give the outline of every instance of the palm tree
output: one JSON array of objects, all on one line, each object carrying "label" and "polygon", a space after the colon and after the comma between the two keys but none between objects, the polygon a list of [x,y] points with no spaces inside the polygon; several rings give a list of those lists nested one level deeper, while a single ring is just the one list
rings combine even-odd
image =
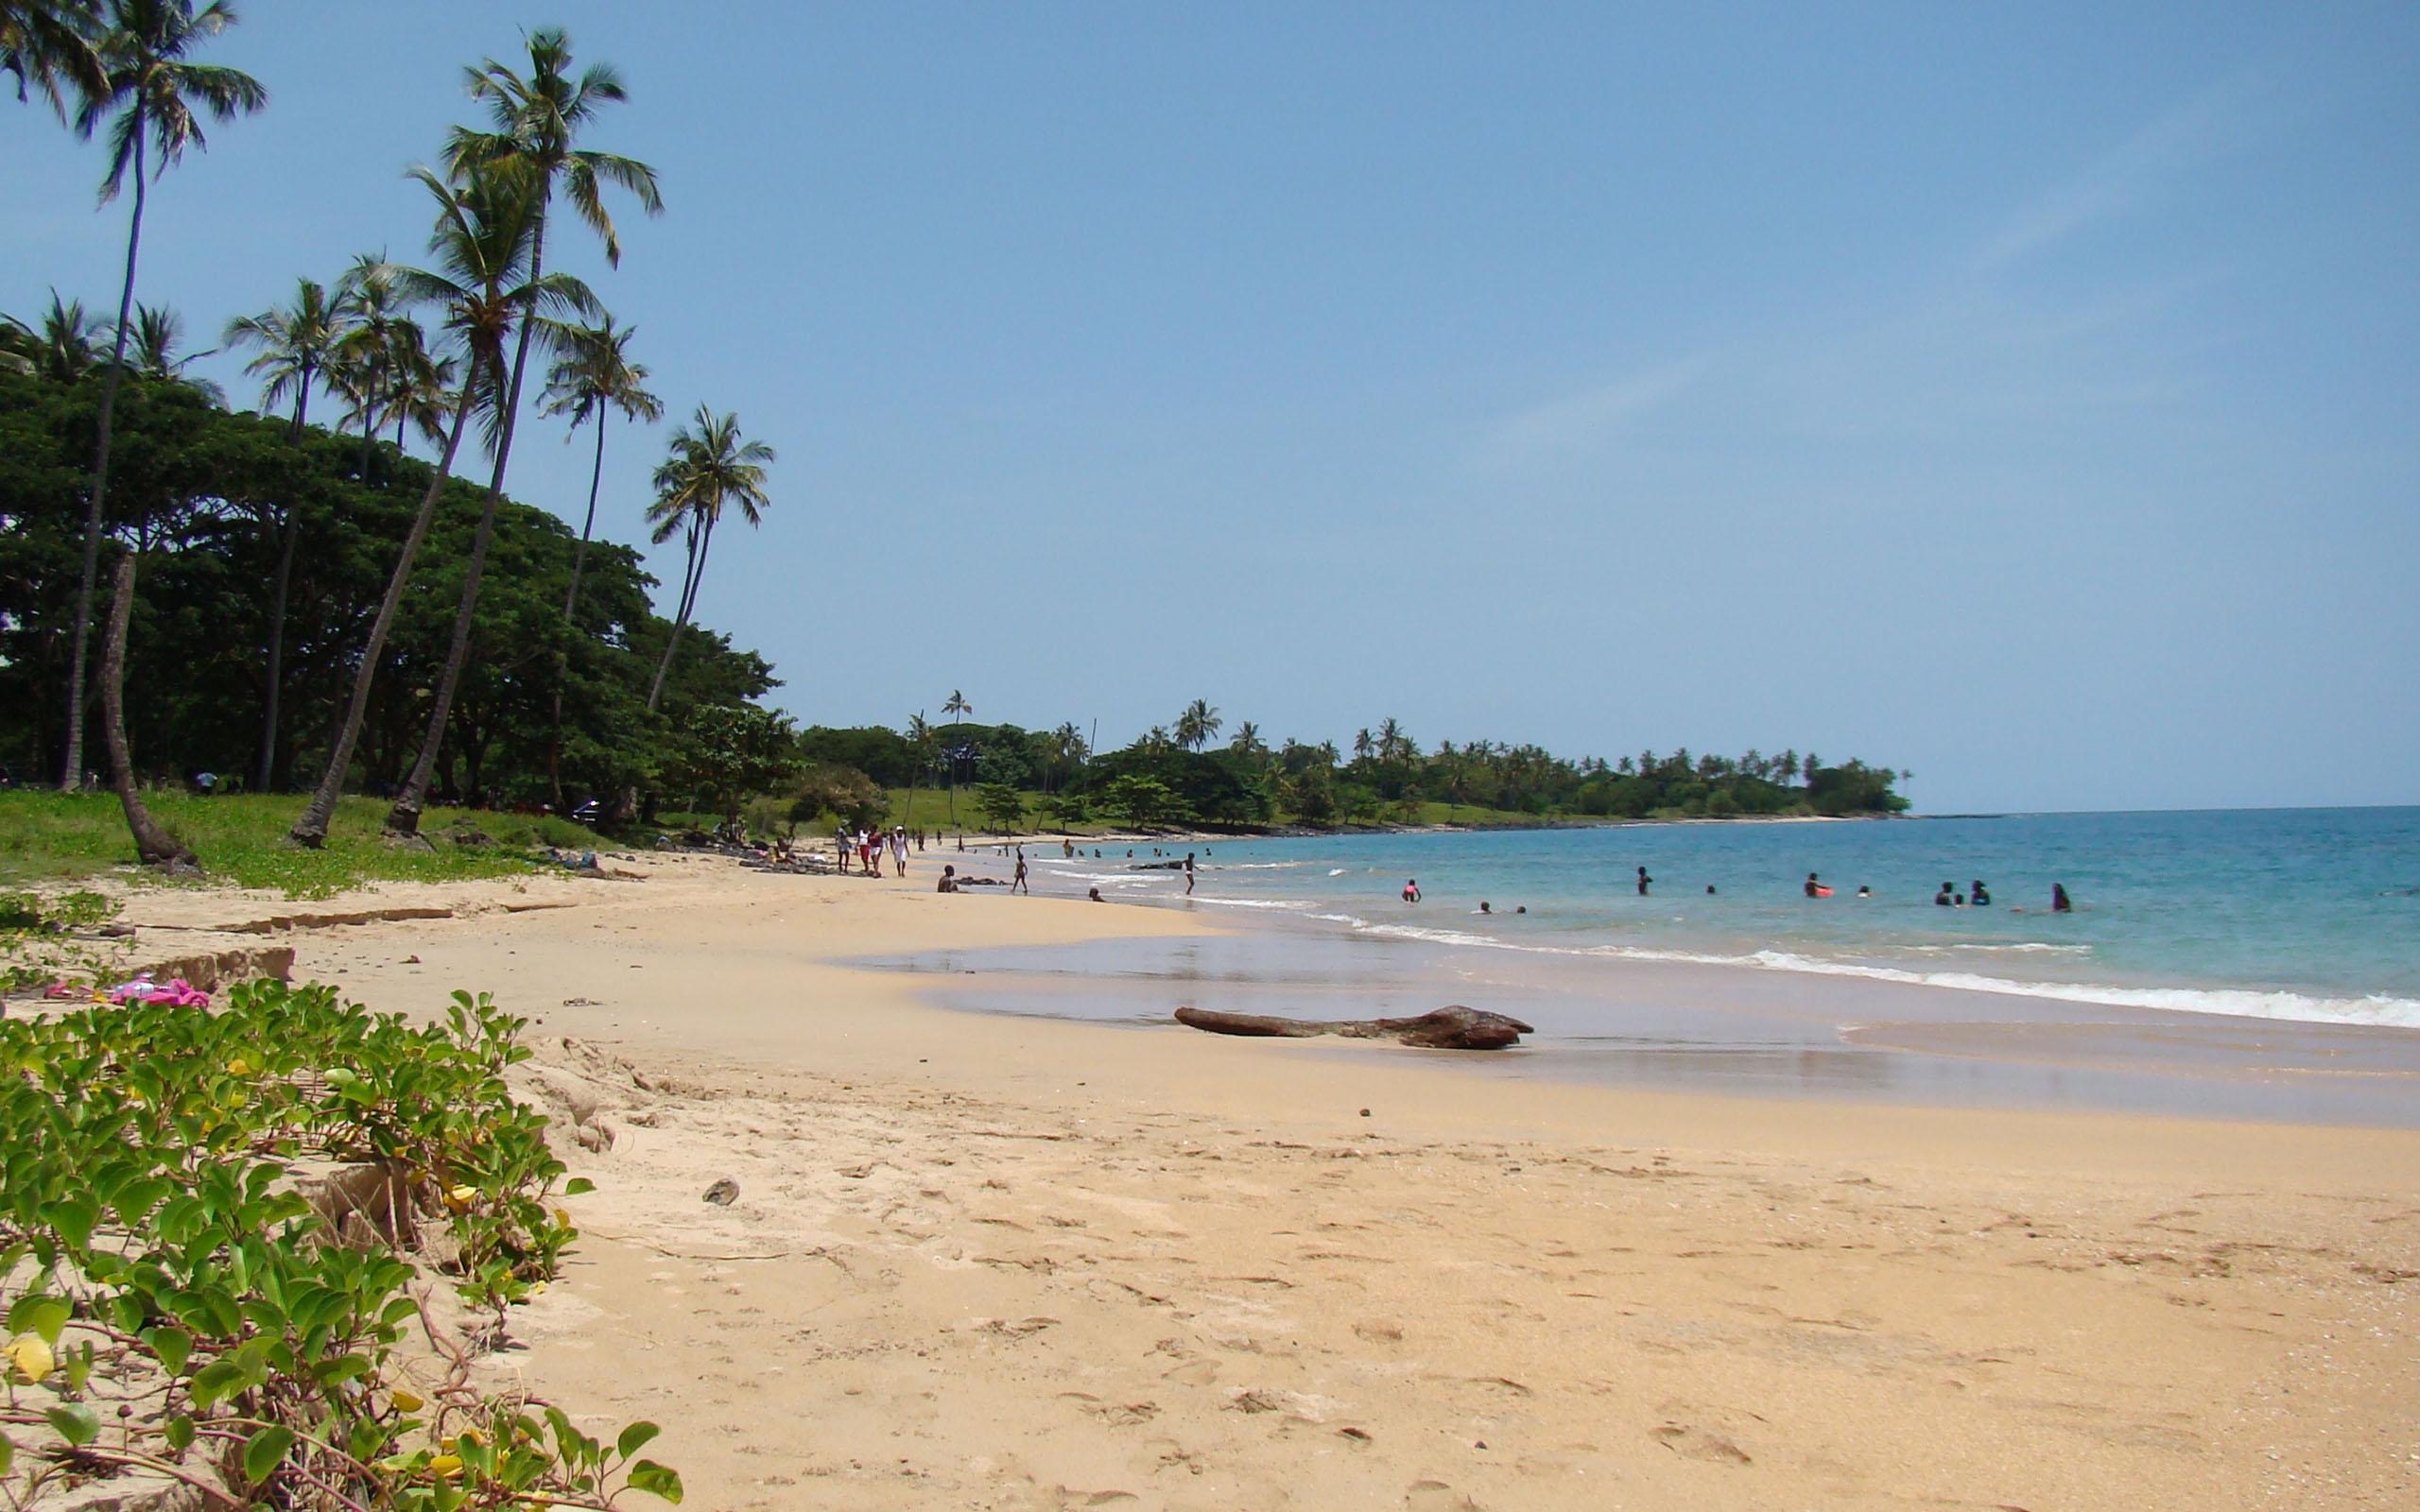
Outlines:
[{"label": "palm tree", "polygon": [[8,323],[17,334],[15,344],[27,369],[52,383],[71,384],[90,374],[101,359],[98,347],[102,327],[85,310],[80,301],[63,301],[53,289],[50,307],[44,314],[39,332],[12,318]]},{"label": "palm tree", "polygon": [[1251,761],[1267,754],[1268,747],[1254,721],[1245,721],[1237,729],[1230,743],[1230,749]]},{"label": "palm tree", "polygon": [[933,743],[932,729],[921,711],[909,719],[906,733],[906,740],[910,751],[911,780],[907,812],[912,817],[914,811],[914,800],[924,773],[929,763]]},{"label": "palm tree", "polygon": [[[597,505],[607,417],[612,409],[619,409],[629,421],[651,422],[662,418],[664,405],[644,386],[648,369],[630,360],[627,348],[635,328],[616,329],[609,314],[592,323],[559,334],[561,356],[551,369],[541,401],[541,414],[570,414],[572,422],[567,443],[581,423],[595,420],[596,436],[588,503],[563,608],[564,625],[573,623]],[[559,810],[562,799],[560,774],[560,738],[568,651],[559,647],[552,684],[548,763],[550,793]]]},{"label": "palm tree", "polygon": [[[616,232],[602,201],[602,187],[610,182],[633,194],[649,215],[663,210],[651,167],[633,160],[573,146],[574,137],[608,105],[628,97],[618,75],[610,64],[591,64],[575,82],[565,75],[571,61],[568,36],[558,27],[524,34],[531,69],[527,79],[493,58],[465,72],[471,94],[490,105],[491,131],[458,127],[449,133],[445,152],[449,171],[458,179],[480,171],[509,171],[526,178],[537,201],[529,259],[532,280],[544,276],[545,232],[550,204],[559,179],[577,214],[601,237],[610,266],[617,266],[620,250]],[[526,321],[519,333],[495,436],[492,492],[502,493],[534,325]]]},{"label": "palm tree", "polygon": [[599,489],[607,414],[616,408],[632,422],[652,422],[661,419],[665,410],[661,401],[645,387],[648,369],[629,359],[628,345],[636,333],[632,327],[615,328],[609,315],[595,323],[574,329],[563,337],[563,353],[551,369],[541,401],[541,414],[570,416],[573,434],[583,423],[595,420],[596,436],[588,502],[564,609],[566,624],[571,620],[579,595],[586,551],[592,536]]},{"label": "palm tree", "polygon": [[[975,710],[959,690],[954,689],[943,706],[944,713],[951,716],[953,724],[962,724]],[[947,762],[947,776],[950,821],[954,827],[957,822],[955,815],[955,790],[958,769],[959,748],[953,747],[943,753]]]},{"label": "palm tree", "polygon": [[[116,197],[131,169],[134,192],[114,348],[100,404],[95,458],[85,528],[72,654],[63,788],[76,787],[82,768],[87,644],[109,472],[113,410],[129,336],[147,175],[164,175],[189,147],[206,146],[195,107],[222,121],[264,108],[268,94],[256,80],[237,70],[188,61],[187,52],[234,24],[234,12],[221,0],[196,11],[190,0],[111,0],[97,51],[106,70],[103,88],[89,93],[78,116],[77,130],[88,138],[106,117],[110,122],[110,167],[99,197],[104,204]],[[159,162],[151,168],[147,157],[156,151]]]},{"label": "palm tree", "polygon": [[131,370],[150,380],[178,384],[197,392],[214,404],[224,404],[224,391],[212,380],[188,374],[184,369],[198,360],[215,354],[215,350],[182,353],[183,320],[171,307],[137,303],[133,335]]},{"label": "palm tree", "polygon": [[108,74],[90,39],[99,21],[95,0],[0,0],[0,74],[14,76],[19,102],[26,100],[28,89],[41,93],[63,114],[63,84],[88,95],[108,90]]},{"label": "palm tree", "polygon": [[[533,258],[541,203],[533,180],[521,168],[505,164],[477,170],[457,183],[486,197],[520,200],[515,215],[528,228],[513,258],[503,265],[398,271],[399,284],[406,297],[443,305],[469,348],[488,358],[484,366],[473,360],[465,386],[487,408],[492,433],[497,434],[499,467],[487,493],[467,559],[446,659],[431,699],[428,721],[412,768],[384,821],[390,834],[414,835],[442,746],[466,658],[486,559],[501,501],[502,450],[510,444],[510,409],[497,421],[497,407],[508,403],[504,348],[517,325],[525,335],[531,323],[554,324],[549,312],[563,309],[593,317],[599,306],[584,283],[565,273],[539,274]],[[424,168],[413,173],[433,188],[445,186]],[[461,274],[474,274],[475,283],[463,283]]]},{"label": "palm tree", "polygon": [[435,268],[396,268],[397,284],[406,297],[439,305],[448,335],[462,349],[466,373],[454,401],[442,452],[401,549],[361,655],[351,696],[322,780],[288,835],[300,845],[322,845],[361,729],[374,675],[420,545],[425,536],[478,396],[498,388],[503,347],[520,309],[542,299],[587,301],[585,290],[555,274],[542,286],[524,282],[535,206],[525,185],[505,175],[481,175],[458,187],[418,168],[411,175],[435,199],[439,215],[429,246]]},{"label": "palm tree", "polygon": [[1377,732],[1376,753],[1380,761],[1408,759],[1411,749],[1411,745],[1399,722],[1392,715],[1383,720]]},{"label": "palm tree", "polygon": [[660,495],[648,515],[656,527],[651,540],[660,545],[676,530],[686,530],[689,541],[689,559],[678,610],[647,705],[650,713],[657,709],[681,632],[694,611],[715,527],[725,506],[736,505],[748,525],[756,526],[770,501],[764,489],[765,468],[777,458],[773,449],[762,441],[742,441],[735,414],[717,415],[701,404],[691,424],[675,433],[666,461],[657,469],[654,481]]},{"label": "palm tree", "polygon": [[[311,389],[325,379],[346,334],[341,299],[333,303],[322,285],[308,278],[299,280],[291,304],[230,319],[221,340],[229,347],[256,346],[261,350],[246,366],[246,372],[263,380],[263,407],[273,408],[293,398],[288,441],[298,445],[303,436]],[[254,792],[271,791],[278,742],[285,628],[293,559],[299,537],[301,513],[292,502],[264,503],[259,506],[259,524],[276,557],[268,629],[262,727],[253,780]]]},{"label": "palm tree", "polygon": [[424,344],[424,336],[410,320],[395,278],[395,269],[383,250],[376,254],[358,254],[336,283],[335,294],[341,328],[329,356],[324,382],[349,402],[348,420],[359,424],[363,440],[356,473],[367,486],[375,438],[383,413],[395,404],[399,380],[398,347],[406,338],[405,327],[410,326],[409,339],[416,344]]},{"label": "palm tree", "polygon": [[1355,761],[1366,760],[1372,757],[1376,748],[1372,732],[1365,727],[1357,731],[1353,744]]},{"label": "palm tree", "polygon": [[1202,699],[1197,698],[1181,713],[1175,724],[1175,742],[1189,750],[1198,750],[1217,734],[1222,724],[1219,711]]},{"label": "palm tree", "polygon": [[[481,176],[499,177],[524,185],[532,204],[527,266],[530,288],[543,289],[558,276],[544,272],[544,227],[557,179],[562,179],[573,206],[604,241],[609,264],[618,266],[619,243],[601,199],[601,184],[611,181],[635,194],[650,215],[662,211],[651,169],[636,161],[572,147],[573,138],[606,104],[627,98],[618,77],[609,64],[591,65],[575,84],[563,73],[571,61],[567,35],[551,27],[525,35],[532,70],[526,79],[493,59],[466,72],[471,94],[489,103],[493,129],[485,133],[457,127],[448,136],[445,152],[449,172],[458,182]],[[507,472],[531,338],[541,322],[523,318],[508,377],[499,364],[494,409],[490,412],[493,462],[486,511],[475,534],[449,649],[418,759],[385,823],[392,833],[413,834],[442,743],[469,644],[485,556]],[[596,315],[593,298],[579,284],[581,315]]]}]

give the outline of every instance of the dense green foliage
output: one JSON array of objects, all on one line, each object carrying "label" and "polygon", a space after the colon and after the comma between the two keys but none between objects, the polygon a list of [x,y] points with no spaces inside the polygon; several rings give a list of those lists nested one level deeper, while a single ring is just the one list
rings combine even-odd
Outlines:
[{"label": "dense green foliage", "polygon": [[655,1429],[634,1423],[609,1447],[579,1432],[562,1413],[477,1390],[458,1356],[442,1381],[408,1388],[401,1349],[424,1305],[408,1289],[425,1260],[410,1242],[424,1223],[443,1232],[450,1280],[472,1308],[497,1313],[551,1278],[576,1230],[549,1196],[563,1169],[546,1148],[544,1119],[511,1098],[502,1073],[528,1053],[516,1042],[523,1022],[460,993],[444,1022],[420,1026],[339,1003],[332,988],[241,985],[220,1014],[139,1005],[0,1022],[0,1297],[9,1336],[0,1410],[0,1490],[21,1506],[44,1490],[133,1469],[224,1488],[244,1505],[451,1508],[606,1503],[617,1482],[679,1500],[678,1477],[634,1454]]},{"label": "dense green foliage", "polygon": [[[428,466],[391,444],[216,408],[201,392],[176,381],[130,379],[119,394],[107,553],[144,551],[143,585],[129,642],[128,731],[139,772],[161,782],[251,771],[264,710],[268,603],[261,587],[275,572],[278,521],[289,510],[299,535],[285,630],[282,728],[271,780],[280,789],[308,782],[323,756],[401,537],[428,478]],[[554,798],[553,766],[567,799],[653,786],[683,756],[699,709],[739,706],[777,685],[767,662],[710,632],[692,631],[671,667],[661,712],[649,715],[645,701],[671,627],[648,607],[649,580],[631,548],[603,541],[588,548],[575,614],[563,616],[578,540],[552,513],[508,501],[499,510],[461,687],[439,763],[439,793],[484,805],[535,804]],[[0,727],[0,765],[25,782],[48,777],[60,748],[86,457],[98,397],[96,377],[62,383],[0,371],[0,705],[22,713]],[[452,479],[383,659],[359,749],[359,783],[382,793],[399,783],[412,763],[426,695],[443,666],[467,545],[484,503],[483,489]],[[556,691],[563,693],[559,755],[553,715]]]}]

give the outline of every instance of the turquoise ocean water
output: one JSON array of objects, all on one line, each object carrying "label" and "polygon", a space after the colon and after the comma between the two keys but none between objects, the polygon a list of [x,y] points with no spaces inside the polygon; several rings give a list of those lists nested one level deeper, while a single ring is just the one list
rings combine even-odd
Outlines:
[{"label": "turquoise ocean water", "polygon": [[[1871,977],[2138,1008],[2169,1008],[2291,1021],[2420,1027],[2420,808],[2022,815],[1833,823],[1712,823],[1483,833],[1424,833],[1213,843],[1200,858],[1194,905],[1286,919],[1303,929],[1562,956],[1715,961],[1777,971]],[[1122,845],[1067,860],[1054,848],[1030,848],[1044,891],[1080,893],[1093,885],[1116,901],[1175,901],[1184,890],[1181,875],[1134,868],[1156,859],[1148,844],[1130,861]],[[1989,885],[1992,907],[1943,908],[1930,902],[1943,881],[1967,892],[1979,877]],[[1808,901],[1800,886],[1810,869],[1835,889],[1829,900]],[[2048,910],[2053,883],[2065,884],[2077,910],[2062,917]],[[1399,889],[1416,877],[1425,901],[1407,906]],[[1634,886],[1640,865],[1654,881],[1644,899]]]}]

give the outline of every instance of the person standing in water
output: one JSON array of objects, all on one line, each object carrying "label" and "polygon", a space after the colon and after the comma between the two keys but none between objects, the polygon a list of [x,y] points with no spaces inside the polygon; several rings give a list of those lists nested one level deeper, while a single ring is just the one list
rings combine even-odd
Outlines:
[{"label": "person standing in water", "polygon": [[1011,891],[1011,895],[1021,890],[1030,897],[1030,891],[1028,866],[1020,849],[1015,862]]},{"label": "person standing in water", "polygon": [[1408,903],[1416,903],[1421,901],[1421,894],[1416,879],[1408,879],[1402,891],[1402,900]]},{"label": "person standing in water", "polygon": [[1195,854],[1189,851],[1184,861],[1184,871],[1185,879],[1185,890],[1188,897],[1194,890],[1196,878]]},{"label": "person standing in water", "polygon": [[2073,906],[2068,894],[2063,884],[2053,883],[2052,909],[2054,913],[2066,913],[2073,911]]},{"label": "person standing in water", "polygon": [[1818,873],[1810,870],[1803,885],[1803,894],[1811,900],[1824,895]]},{"label": "person standing in water", "polygon": [[1639,897],[1649,896],[1651,880],[1645,867],[1641,866],[1636,868],[1636,892]]},{"label": "person standing in water", "polygon": [[1933,901],[1936,906],[1953,906],[1953,885],[1945,880]]}]

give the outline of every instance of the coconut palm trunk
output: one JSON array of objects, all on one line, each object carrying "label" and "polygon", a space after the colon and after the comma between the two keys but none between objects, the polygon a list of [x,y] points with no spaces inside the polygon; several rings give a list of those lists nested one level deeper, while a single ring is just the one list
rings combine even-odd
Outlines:
[{"label": "coconut palm trunk", "polygon": [[666,650],[653,679],[647,708],[650,713],[657,711],[681,634],[692,614],[699,587],[701,582],[714,523],[709,516],[699,535],[699,543],[685,574],[683,593]]},{"label": "coconut palm trunk", "polygon": [[475,401],[477,366],[475,360],[458,401],[445,445],[413,523],[404,541],[366,644],[346,711],[327,768],[308,806],[289,832],[290,839],[314,849],[323,844],[362,727],[376,669],[418,552],[429,529]]},{"label": "coconut palm trunk", "polygon": [[[271,792],[279,736],[285,632],[293,561],[299,539],[300,509],[290,501],[283,512],[285,517],[277,537],[279,543],[269,615],[262,732],[253,784],[254,792]],[[289,441],[299,443],[304,430],[310,375],[305,372],[289,432]]]},{"label": "coconut palm trunk", "polygon": [[[389,833],[415,836],[467,657],[486,556],[502,497],[532,332],[531,311],[523,311],[514,359],[503,401],[504,407],[488,496],[473,542],[445,663],[432,704],[429,724],[410,775],[384,822]],[[543,256],[545,224],[542,212],[532,234],[529,283],[535,288],[544,279]]]},{"label": "coconut palm trunk", "polygon": [[146,194],[145,132],[141,105],[136,106],[132,135],[134,191],[118,318],[111,366],[105,377],[97,425],[96,454],[83,543],[71,665],[67,743],[60,786],[66,792],[80,787],[83,769],[84,722],[87,686],[87,652],[112,450],[113,409],[122,376],[131,311]]},{"label": "coconut palm trunk", "polygon": [[195,853],[154,821],[137,792],[126,730],[123,694],[127,642],[137,578],[137,552],[130,550],[120,558],[115,571],[112,607],[104,640],[101,693],[103,705],[104,733],[112,780],[142,864],[176,869],[199,870]]}]

